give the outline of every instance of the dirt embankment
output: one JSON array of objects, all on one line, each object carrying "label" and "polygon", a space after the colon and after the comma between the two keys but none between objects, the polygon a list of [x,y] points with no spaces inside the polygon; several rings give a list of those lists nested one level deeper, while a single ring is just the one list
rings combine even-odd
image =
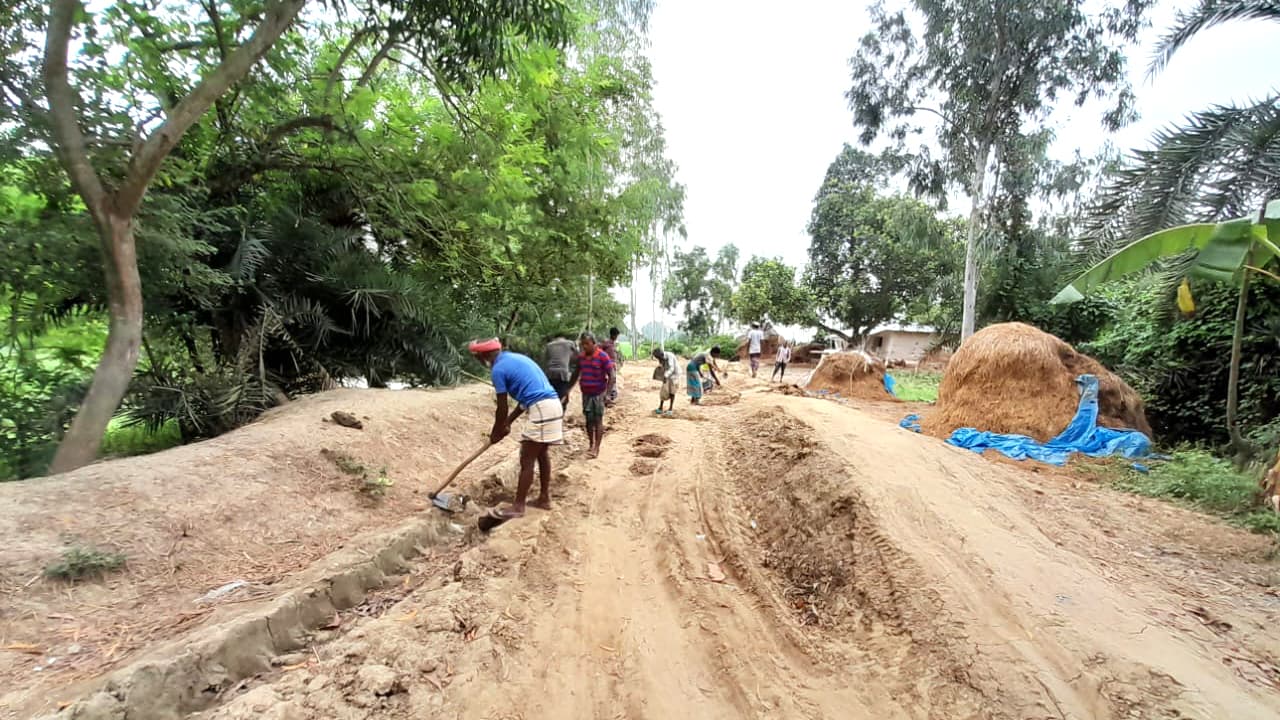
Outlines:
[{"label": "dirt embankment", "polygon": [[[223,619],[246,600],[274,596],[290,586],[290,577],[367,530],[389,526],[427,507],[426,488],[478,445],[491,412],[488,388],[471,387],[432,392],[341,390],[310,397],[268,414],[256,423],[219,438],[147,456],[100,463],[61,476],[0,484],[0,571],[0,713],[48,709],[74,694],[74,683],[119,666],[150,645]],[[126,569],[99,581],[70,584],[43,578],[43,568],[70,547],[90,547],[125,555]],[[348,411],[364,422],[362,431],[325,421],[335,411]],[[238,580],[244,584],[217,603],[196,602],[204,594]],[[376,484],[382,476],[390,479],[390,486]]]}]

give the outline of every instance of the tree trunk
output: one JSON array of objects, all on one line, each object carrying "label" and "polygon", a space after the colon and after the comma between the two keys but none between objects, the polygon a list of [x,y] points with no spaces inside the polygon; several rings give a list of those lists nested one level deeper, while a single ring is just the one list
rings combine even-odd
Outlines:
[{"label": "tree trunk", "polygon": [[1242,274],[1233,332],[1229,371],[1227,406],[1227,427],[1229,435],[1228,449],[1232,454],[1238,467],[1243,467],[1252,456],[1252,447],[1243,437],[1240,431],[1238,422],[1239,380],[1246,320],[1250,279],[1250,272],[1246,267]]},{"label": "tree trunk", "polygon": [[635,276],[638,269],[638,263],[633,262],[631,274],[632,278],[630,290],[631,300],[631,325],[630,332],[631,340],[632,360],[638,359],[638,353],[640,342],[637,331],[636,316],[636,303]]},{"label": "tree trunk", "polygon": [[981,148],[974,171],[971,190],[972,206],[967,231],[964,276],[961,339],[962,343],[974,333],[976,328],[976,296],[978,280],[977,249],[984,191],[986,171],[991,149],[990,143],[985,143]]},{"label": "tree trunk", "polygon": [[68,431],[61,441],[49,469],[50,474],[65,472],[92,462],[96,457],[107,427],[125,395],[138,361],[142,337],[143,306],[140,281],[136,260],[136,249],[131,218],[122,218],[107,212],[98,228],[103,254],[109,301],[109,322],[107,339],[102,358],[94,373],[89,390]]}]

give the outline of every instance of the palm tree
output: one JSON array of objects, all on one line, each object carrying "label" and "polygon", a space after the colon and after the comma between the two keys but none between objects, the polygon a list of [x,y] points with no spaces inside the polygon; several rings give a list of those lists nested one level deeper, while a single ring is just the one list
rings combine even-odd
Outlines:
[{"label": "palm tree", "polygon": [[[1157,131],[1149,148],[1135,152],[1130,161],[1104,189],[1086,233],[1099,255],[1106,255],[1133,240],[1171,226],[1246,216],[1262,207],[1268,199],[1280,197],[1280,93],[1274,92],[1251,103],[1219,105],[1190,114],[1184,123]],[[1203,30],[1235,20],[1262,19],[1280,21],[1280,0],[1203,0],[1195,9],[1178,15],[1175,25],[1160,39],[1148,73],[1157,74],[1188,41]]]},{"label": "palm tree", "polygon": [[[1087,288],[1152,263],[1180,257],[1185,261],[1173,267],[1168,277],[1182,281],[1180,303],[1190,303],[1185,276],[1191,274],[1238,283],[1239,290],[1228,393],[1227,426],[1238,462],[1252,454],[1236,423],[1242,337],[1251,274],[1275,275],[1262,267],[1273,259],[1280,236],[1278,202],[1267,203],[1280,196],[1280,93],[1272,92],[1268,97],[1243,105],[1220,105],[1191,114],[1184,124],[1159,130],[1148,149],[1136,151],[1127,166],[1119,170],[1104,189],[1085,229],[1086,249],[1096,258],[1103,258],[1054,299],[1059,302],[1077,300]],[[1174,26],[1160,39],[1148,73],[1160,73],[1177,51],[1201,31],[1233,20],[1280,20],[1280,1],[1203,0],[1193,11],[1179,13]]]}]

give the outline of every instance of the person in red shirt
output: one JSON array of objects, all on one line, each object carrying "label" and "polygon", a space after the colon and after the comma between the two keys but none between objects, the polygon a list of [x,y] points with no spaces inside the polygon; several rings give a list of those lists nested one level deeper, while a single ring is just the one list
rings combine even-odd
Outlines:
[{"label": "person in red shirt", "polygon": [[590,444],[587,457],[594,458],[598,457],[603,434],[603,421],[606,403],[606,396],[614,382],[615,364],[612,358],[600,347],[592,333],[586,331],[580,336],[579,345],[582,351],[570,383],[578,381],[582,397],[583,411]]}]

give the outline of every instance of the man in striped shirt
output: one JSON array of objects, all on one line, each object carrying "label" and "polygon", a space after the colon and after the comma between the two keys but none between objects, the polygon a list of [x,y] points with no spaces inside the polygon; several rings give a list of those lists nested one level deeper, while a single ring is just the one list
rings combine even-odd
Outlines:
[{"label": "man in striped shirt", "polygon": [[577,367],[570,382],[579,381],[585,421],[590,444],[587,457],[594,458],[598,457],[603,434],[603,424],[606,396],[614,381],[615,365],[613,359],[598,345],[593,333],[585,332],[580,336],[579,343],[582,353],[578,358]]}]

